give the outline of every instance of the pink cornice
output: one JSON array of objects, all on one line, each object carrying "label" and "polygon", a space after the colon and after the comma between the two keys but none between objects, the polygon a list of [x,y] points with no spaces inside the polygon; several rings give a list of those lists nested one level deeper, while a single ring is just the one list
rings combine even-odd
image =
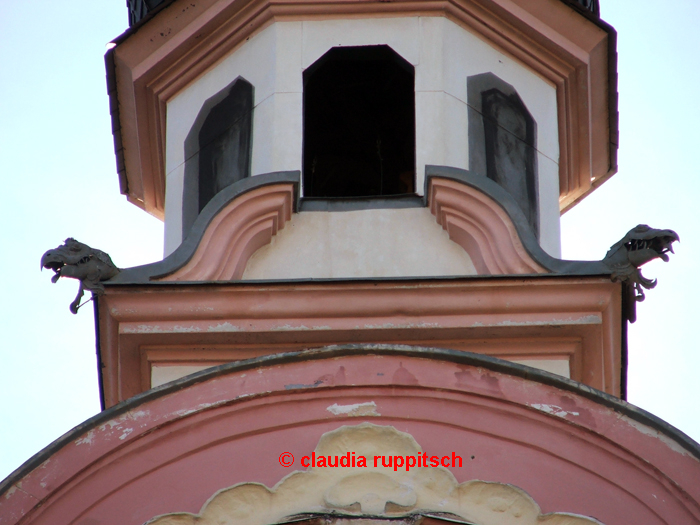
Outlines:
[{"label": "pink cornice", "polygon": [[526,251],[510,218],[500,205],[480,191],[465,184],[444,178],[432,177],[430,181],[428,199],[431,213],[436,216],[438,222],[448,233],[451,239],[462,247],[468,253],[480,275],[494,275],[548,273],[545,269],[534,261]]},{"label": "pink cornice", "polygon": [[169,281],[197,281],[236,280],[241,278],[248,260],[257,249],[269,243],[278,230],[284,227],[284,223],[290,220],[293,206],[294,188],[292,184],[278,184],[261,187],[246,193],[233,200],[216,215],[207,228],[193,256],[187,264],[173,273],[158,280]]},{"label": "pink cornice", "polygon": [[215,284],[170,283],[121,286],[107,284],[105,294],[98,299],[100,344],[105,403],[108,407],[150,388],[151,363],[215,365],[246,358],[335,344],[374,342],[442,347],[510,357],[557,354],[570,360],[571,378],[615,396],[620,396],[621,331],[620,283],[612,283],[608,277],[522,277],[372,282],[353,280],[338,282],[269,282],[263,286],[249,282],[223,282]]}]

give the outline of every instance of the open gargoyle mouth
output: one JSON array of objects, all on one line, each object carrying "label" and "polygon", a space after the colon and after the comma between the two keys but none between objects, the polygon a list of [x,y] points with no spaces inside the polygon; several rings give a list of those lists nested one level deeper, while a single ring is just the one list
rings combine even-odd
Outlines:
[{"label": "open gargoyle mouth", "polygon": [[[61,270],[68,264],[63,261],[55,258],[55,255],[47,254],[42,258],[41,265],[42,269],[46,268],[55,272],[51,279],[52,283],[56,283],[62,275]],[[77,267],[83,264],[87,264],[90,260],[91,256],[87,254],[75,263],[70,265]]]},{"label": "open gargoyle mouth", "polygon": [[42,271],[45,268],[54,271],[54,274],[51,279],[52,283],[56,283],[61,276],[61,268],[66,265],[64,262],[56,260],[46,260],[42,259],[41,263],[41,267]]},{"label": "open gargoyle mouth", "polygon": [[629,252],[637,252],[643,250],[652,250],[658,258],[660,258],[665,262],[669,262],[669,257],[666,253],[675,253],[672,246],[673,242],[679,241],[678,235],[673,232],[669,232],[673,234],[655,236],[655,237],[648,239],[633,239],[625,244],[626,247]]}]

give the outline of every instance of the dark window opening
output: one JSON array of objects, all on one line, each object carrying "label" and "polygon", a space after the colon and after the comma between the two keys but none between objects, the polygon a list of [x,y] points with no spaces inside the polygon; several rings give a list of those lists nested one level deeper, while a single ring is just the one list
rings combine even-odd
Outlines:
[{"label": "dark window opening", "polygon": [[227,97],[211,109],[199,133],[199,212],[222,189],[250,175],[250,157],[253,99],[253,86],[244,79],[238,79],[231,88]]},{"label": "dark window opening", "polygon": [[390,48],[383,46],[347,47],[333,48],[304,72],[304,147],[303,151],[304,195],[308,197],[372,197],[390,195],[411,194],[415,192],[415,104],[413,67]]},{"label": "dark window opening", "polygon": [[535,168],[535,130],[534,121],[517,94],[506,95],[496,88],[482,92],[482,103],[486,156],[486,174],[510,193],[519,204],[537,235],[538,232],[538,214]]}]

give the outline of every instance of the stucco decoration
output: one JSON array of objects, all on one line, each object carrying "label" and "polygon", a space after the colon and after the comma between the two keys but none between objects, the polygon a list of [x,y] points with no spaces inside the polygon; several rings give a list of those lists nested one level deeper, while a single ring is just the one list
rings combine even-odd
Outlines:
[{"label": "stucco decoration", "polygon": [[120,270],[114,265],[108,254],[99,250],[90,247],[72,238],[67,238],[62,246],[46,251],[41,258],[41,268],[52,269],[55,273],[51,280],[55,284],[61,276],[80,280],[80,286],[76,297],[69,307],[72,314],[77,314],[80,301],[86,289],[97,295],[104,293],[104,287],[100,282],[111,278],[118,274]]},{"label": "stucco decoration", "polygon": [[297,471],[282,479],[272,490],[258,483],[243,483],[217,492],[204,505],[199,514],[175,513],[157,517],[149,521],[148,525],[264,525],[279,522],[291,516],[312,513],[330,514],[336,517],[358,517],[393,518],[410,515],[437,513],[451,514],[476,525],[582,525],[601,524],[596,519],[565,513],[541,514],[538,504],[521,489],[507,484],[474,480],[459,484],[449,470],[441,466],[404,468],[383,467],[381,458],[375,468],[373,456],[416,458],[424,451],[411,435],[397,430],[393,427],[363,423],[355,426],[344,426],[322,435],[314,452],[315,458],[349,458],[352,452],[357,465],[361,456],[367,459],[367,467],[310,467],[305,471]]},{"label": "stucco decoration", "polygon": [[648,262],[660,257],[665,263],[669,261],[668,252],[673,253],[673,242],[679,242],[679,235],[674,230],[661,230],[652,228],[647,225],[641,224],[631,230],[619,241],[610,248],[602,262],[606,264],[612,271],[611,277],[613,281],[620,281],[625,284],[626,302],[626,310],[625,315],[630,322],[636,322],[636,302],[642,302],[645,298],[644,289],[653,289],[657,283],[656,279],[646,279],[641,272],[640,267]]},{"label": "stucco decoration", "polygon": [[477,189],[457,181],[438,177],[431,177],[428,191],[428,203],[439,224],[447,231],[451,239],[466,250],[480,275],[526,274],[547,273],[548,271],[534,260],[525,249],[511,218],[499,204]]},{"label": "stucco decoration", "polygon": [[235,280],[242,277],[247,261],[255,251],[269,242],[286,221],[290,220],[294,205],[294,187],[290,184],[279,184],[259,187],[233,200],[214,217],[202,237],[194,254],[189,262],[173,273],[167,276],[162,280],[179,281]]}]

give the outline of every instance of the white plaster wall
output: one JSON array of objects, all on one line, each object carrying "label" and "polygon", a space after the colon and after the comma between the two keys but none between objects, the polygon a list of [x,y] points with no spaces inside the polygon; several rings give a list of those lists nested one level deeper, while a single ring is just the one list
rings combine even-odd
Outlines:
[{"label": "white plaster wall", "polygon": [[272,240],[271,244],[261,248],[250,258],[242,280],[263,279],[386,277],[462,275],[473,275],[477,273],[469,256],[461,247],[449,239],[447,232],[442,229],[427,208],[407,208],[334,212],[303,212],[296,214]]},{"label": "white plaster wall", "polygon": [[211,367],[211,365],[165,365],[161,366],[155,365],[151,367],[151,388],[153,388],[189,375]]},{"label": "white plaster wall", "polygon": [[525,359],[514,359],[506,357],[505,359],[511,362],[533,367],[539,369],[568,378],[570,378],[570,366],[568,358],[552,359],[531,358]]},{"label": "white plaster wall", "polygon": [[253,36],[216,65],[168,102],[166,132],[166,197],[165,220],[165,255],[172,253],[182,241],[182,204],[184,180],[184,148],[185,140],[204,102],[219,92],[240,76],[249,81],[254,87],[253,145],[251,171],[253,175],[275,171],[300,170],[302,149],[302,109],[301,22],[273,24]]},{"label": "white plaster wall", "polygon": [[559,165],[553,159],[538,151],[537,158],[539,198],[540,244],[544,251],[556,258],[561,258],[561,243],[559,197]]},{"label": "white plaster wall", "polygon": [[302,111],[303,71],[332,47],[387,44],[415,67],[416,103],[416,192],[423,195],[425,164],[445,165],[469,169],[466,77],[491,72],[515,87],[537,124],[537,144],[539,152],[539,191],[542,247],[551,255],[559,256],[558,160],[559,156],[555,87],[513,59],[501,53],[462,27],[443,17],[406,17],[292,22],[277,22],[256,34],[167,103],[165,246],[166,256],[181,243],[182,199],[184,168],[184,141],[203,103],[241,75],[255,86],[254,102],[252,175],[285,170],[302,170]]}]

